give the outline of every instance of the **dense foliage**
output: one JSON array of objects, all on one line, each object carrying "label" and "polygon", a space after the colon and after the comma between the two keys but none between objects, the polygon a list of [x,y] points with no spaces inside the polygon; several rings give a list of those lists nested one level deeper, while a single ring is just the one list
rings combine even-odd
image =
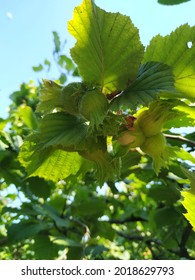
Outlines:
[{"label": "dense foliage", "polygon": [[[10,95],[11,101],[8,119],[0,119],[0,212],[0,259],[195,259],[195,217],[195,175],[194,171],[195,123],[195,50],[193,44],[195,37],[195,27],[191,27],[187,24],[181,26],[165,37],[156,35],[145,49],[140,41],[138,30],[127,16],[116,13],[108,13],[96,6],[92,0],[84,0],[82,4],[75,8],[73,19],[68,23],[68,30],[76,38],[76,44],[71,50],[71,59],[63,53],[63,43],[54,31],[54,60],[60,72],[59,78],[54,81],[45,80],[37,85],[32,82],[22,84],[19,90]],[[46,59],[43,64],[32,68],[43,77],[45,67],[48,71],[52,63]]]}]

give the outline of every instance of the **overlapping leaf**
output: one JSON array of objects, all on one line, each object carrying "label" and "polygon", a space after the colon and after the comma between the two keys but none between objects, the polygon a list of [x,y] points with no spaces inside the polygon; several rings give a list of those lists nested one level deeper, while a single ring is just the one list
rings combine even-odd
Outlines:
[{"label": "overlapping leaf", "polygon": [[38,122],[34,113],[31,107],[25,105],[21,105],[23,106],[18,107],[18,114],[21,119],[24,123],[29,129],[33,130],[37,129],[38,125]]},{"label": "overlapping leaf", "polygon": [[174,120],[172,119],[168,120],[168,121],[166,124],[165,130],[168,129],[174,128],[187,127],[191,127],[195,126],[195,106],[190,106],[184,103],[180,102],[174,109],[175,111],[175,115],[177,116]]},{"label": "overlapping leaf", "polygon": [[74,116],[60,112],[59,113],[55,113],[46,115],[42,120],[40,129],[41,133],[41,139],[43,142],[44,147],[48,147],[54,145],[60,145],[67,146],[79,144],[85,137],[87,133],[87,125],[82,121],[78,118]]},{"label": "overlapping leaf", "polygon": [[138,75],[136,79],[126,90],[122,92],[122,94],[114,99],[111,106],[112,109],[117,110],[122,107],[126,107],[133,108],[140,104],[147,105],[156,98],[157,94],[164,92],[175,92],[174,83],[174,78],[171,67],[165,64],[156,62],[149,62],[144,64],[140,67]]},{"label": "overlapping leaf", "polygon": [[71,49],[71,56],[78,65],[79,71],[84,80],[98,84],[99,84],[104,92],[111,92],[117,90],[124,89],[128,83],[132,81],[136,78],[140,63],[143,56],[143,47],[139,38],[138,29],[134,26],[129,17],[116,13],[108,13],[96,6],[93,0],[84,0],[82,4],[75,8],[73,20],[69,21],[68,28],[70,34],[74,36],[77,41],[75,47]]},{"label": "overlapping leaf", "polygon": [[76,174],[80,167],[82,162],[82,158],[75,152],[70,153],[62,150],[53,148],[49,148],[41,150],[36,150],[36,143],[26,141],[23,145],[20,152],[19,159],[21,163],[26,169],[28,176],[31,177],[36,176],[57,182],[60,180],[65,178],[72,174]]},{"label": "overlapping leaf", "polygon": [[15,224],[12,224],[8,229],[8,239],[10,242],[21,241],[27,238],[31,238],[35,236],[41,231],[47,230],[49,226],[48,225],[47,223],[36,223],[25,221]]},{"label": "overlapping leaf", "polygon": [[80,155],[86,159],[91,161],[95,163],[97,173],[97,177],[100,185],[103,185],[105,181],[110,180],[112,181],[113,180],[117,177],[119,177],[120,172],[121,164],[120,158],[115,158],[110,155],[107,151],[99,150],[101,149],[97,149],[94,151],[82,151],[81,150]]},{"label": "overlapping leaf", "polygon": [[182,202],[183,206],[185,207],[187,211],[184,215],[188,221],[189,221],[192,226],[194,231],[195,231],[195,171],[193,172],[191,172],[185,169],[183,169],[184,172],[186,176],[187,176],[191,183],[191,187],[190,190],[184,191],[181,192],[182,195],[184,199]]},{"label": "overlapping leaf", "polygon": [[191,27],[187,24],[184,24],[171,33],[171,34],[164,37],[160,35],[155,36],[151,41],[148,47],[147,47],[143,62],[152,61],[156,61],[168,64],[168,65],[173,67],[173,72],[175,76],[175,83],[176,89],[180,92],[182,92],[181,97],[186,98],[195,99],[195,50],[194,46],[195,36],[195,26]]},{"label": "overlapping leaf", "polygon": [[40,260],[52,260],[58,257],[58,253],[60,246],[56,244],[53,243],[50,239],[48,235],[44,234],[40,234],[34,238],[34,242],[33,247],[35,255],[35,259]]},{"label": "overlapping leaf", "polygon": [[50,112],[56,108],[61,107],[62,107],[62,104],[60,98],[61,88],[63,87],[54,82],[49,80],[43,80],[43,83],[41,91],[40,100],[40,101],[37,107],[37,111],[43,112],[45,113]]}]

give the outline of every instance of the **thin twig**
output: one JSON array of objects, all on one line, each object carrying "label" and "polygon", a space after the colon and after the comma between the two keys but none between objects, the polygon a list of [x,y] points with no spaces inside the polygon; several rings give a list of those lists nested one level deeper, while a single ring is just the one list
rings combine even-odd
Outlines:
[{"label": "thin twig", "polygon": [[193,146],[195,146],[195,141],[193,141],[182,136],[178,135],[164,134],[165,137],[171,139],[176,140],[187,143]]},{"label": "thin twig", "polygon": [[144,218],[140,217],[138,217],[132,216],[122,220],[112,219],[108,221],[108,222],[112,224],[124,224],[130,222],[135,222],[139,221],[143,222],[147,222],[148,220]]}]

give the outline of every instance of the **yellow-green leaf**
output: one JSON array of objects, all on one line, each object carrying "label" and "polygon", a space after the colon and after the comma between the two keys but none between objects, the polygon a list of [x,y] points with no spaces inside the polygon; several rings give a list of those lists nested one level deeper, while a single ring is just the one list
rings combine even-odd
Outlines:
[{"label": "yellow-green leaf", "polygon": [[18,107],[18,112],[19,116],[24,123],[29,129],[33,129],[35,130],[38,126],[38,121],[31,107],[24,105],[20,105],[22,106]]},{"label": "yellow-green leaf", "polygon": [[195,36],[195,26],[191,27],[187,24],[184,24],[171,33],[171,34],[164,37],[160,35],[155,36],[151,41],[149,45],[146,50],[143,62],[156,61],[165,63],[173,67],[173,72],[175,76],[175,86],[178,91],[182,93],[180,96],[186,98],[195,99],[195,50],[194,46]]},{"label": "yellow-green leaf", "polygon": [[71,49],[71,56],[77,64],[81,75],[85,81],[95,83],[101,86],[102,90],[107,93],[117,90],[124,89],[132,81],[136,78],[143,55],[144,48],[141,43],[139,38],[138,29],[134,26],[129,17],[116,13],[108,13],[96,6],[93,0],[84,0],[81,5],[75,8],[73,19],[68,24],[68,29],[71,35],[75,37],[77,41],[75,47]]},{"label": "yellow-green leaf", "polygon": [[67,177],[72,174],[75,175],[78,171],[80,167],[82,162],[82,158],[78,154],[77,152],[67,152],[59,149],[51,148],[40,150],[37,149],[37,145],[32,142],[26,141],[21,148],[20,154],[19,155],[19,159],[21,163],[26,169],[28,177],[32,177],[36,176],[57,182]]},{"label": "yellow-green leaf", "polygon": [[189,221],[192,226],[194,231],[195,231],[195,171],[193,172],[191,172],[185,169],[183,169],[183,170],[185,174],[188,178],[190,181],[191,186],[190,190],[184,191],[181,192],[182,195],[184,199],[182,202],[183,205],[187,211],[184,215],[188,221]]}]

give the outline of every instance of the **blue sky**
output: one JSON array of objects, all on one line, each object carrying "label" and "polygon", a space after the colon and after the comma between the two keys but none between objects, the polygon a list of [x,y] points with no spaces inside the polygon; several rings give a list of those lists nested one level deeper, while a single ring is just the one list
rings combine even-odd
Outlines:
[{"label": "blue sky", "polygon": [[[33,72],[32,66],[37,66],[46,59],[52,61],[52,52],[53,48],[52,37],[52,31],[57,31],[62,40],[67,39],[67,44],[64,52],[69,55],[69,50],[74,44],[74,39],[68,34],[67,27],[67,21],[71,19],[74,7],[80,4],[81,0],[14,0],[0,0],[0,36],[1,40],[0,49],[0,117],[6,117],[6,109],[10,102],[8,97],[14,91],[18,90],[21,83],[37,79],[37,74]],[[130,16],[133,22],[139,29],[142,43],[146,46],[152,37],[159,33],[163,35],[168,34],[177,27],[187,22],[191,25],[195,25],[195,0],[175,6],[165,6],[158,4],[156,0],[95,0],[96,4],[107,11],[118,12]],[[54,66],[48,78],[58,78],[57,70]],[[46,74],[44,72],[41,74],[44,79]]]}]

